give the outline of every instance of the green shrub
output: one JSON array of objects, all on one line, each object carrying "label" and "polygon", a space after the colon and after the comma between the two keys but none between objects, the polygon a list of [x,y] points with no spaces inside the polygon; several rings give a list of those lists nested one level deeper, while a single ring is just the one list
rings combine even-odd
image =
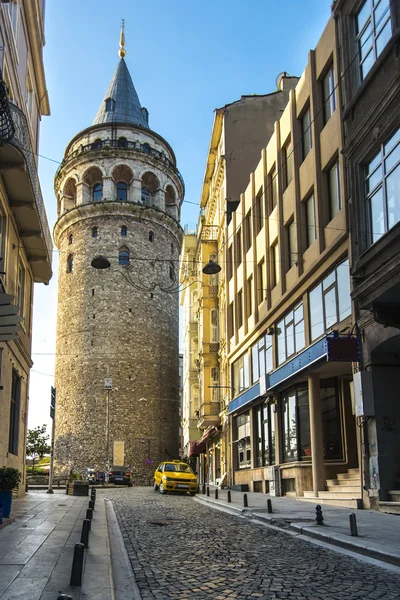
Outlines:
[{"label": "green shrub", "polygon": [[0,490],[7,491],[13,490],[19,486],[22,477],[22,473],[16,468],[8,467],[3,466],[0,470]]}]

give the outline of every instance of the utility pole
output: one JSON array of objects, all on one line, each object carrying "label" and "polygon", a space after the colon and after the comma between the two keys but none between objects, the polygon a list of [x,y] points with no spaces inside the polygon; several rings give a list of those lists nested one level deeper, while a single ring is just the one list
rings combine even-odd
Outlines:
[{"label": "utility pole", "polygon": [[55,427],[55,421],[56,399],[56,389],[51,385],[51,397],[50,412],[50,416],[53,420],[52,425],[51,446],[50,457],[50,461],[49,480],[47,493],[53,494],[53,488],[52,490],[53,482],[53,473],[54,451]]}]

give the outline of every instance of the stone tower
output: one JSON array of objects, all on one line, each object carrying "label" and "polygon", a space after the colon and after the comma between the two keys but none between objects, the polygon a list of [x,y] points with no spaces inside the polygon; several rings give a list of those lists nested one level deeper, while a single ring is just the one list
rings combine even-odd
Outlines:
[{"label": "stone tower", "polygon": [[[57,394],[55,460],[58,473],[73,469],[78,471],[91,467],[104,470],[108,454],[110,464],[132,465],[135,483],[151,483],[154,469],[161,460],[178,457],[179,400],[178,383],[178,259],[183,233],[179,223],[184,186],[172,148],[160,135],[150,129],[147,110],[141,105],[125,61],[124,35],[122,28],[119,53],[120,60],[93,124],[76,135],[69,144],[55,179],[55,189],[58,205],[58,218],[54,230],[54,239],[59,252],[59,276],[56,373],[55,382]],[[112,377],[112,390],[105,391],[105,377]],[[102,268],[94,268],[92,261],[99,257]]]}]

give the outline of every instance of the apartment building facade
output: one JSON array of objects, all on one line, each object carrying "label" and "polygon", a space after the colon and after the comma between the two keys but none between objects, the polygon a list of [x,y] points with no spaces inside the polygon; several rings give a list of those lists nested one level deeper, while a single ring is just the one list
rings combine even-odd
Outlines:
[{"label": "apartment building facade", "polygon": [[353,294],[356,323],[362,351],[359,371],[356,375],[356,409],[360,419],[364,457],[363,470],[364,505],[390,512],[398,511],[394,502],[400,502],[400,409],[398,399],[398,388],[400,345],[400,266],[399,262],[400,240],[400,82],[399,55],[400,31],[400,3],[387,0],[337,0],[333,6],[341,52],[341,92],[343,103],[343,122],[346,140],[343,150],[348,177],[347,186],[351,207],[350,212]]},{"label": "apartment building facade", "polygon": [[334,21],[331,17],[314,51],[310,52],[307,66],[294,90],[254,171],[228,226],[225,240],[226,282],[227,359],[230,372],[231,394],[228,410],[231,429],[231,482],[240,489],[329,501],[339,499],[350,507],[359,505],[361,498],[359,467],[359,446],[352,394],[353,366],[358,360],[358,343],[354,333],[350,290],[348,210],[344,193],[340,100],[336,86],[339,69]]},{"label": "apartment building facade", "polygon": [[42,53],[44,42],[44,0],[28,2],[12,0],[8,2],[0,2],[0,263],[0,352],[1,365],[0,412],[2,416],[0,426],[0,465],[18,468],[24,475],[18,494],[23,495],[25,490],[25,450],[29,391],[29,377],[32,364],[31,349],[33,286],[34,282],[48,283],[51,277],[52,243],[37,172],[38,140],[41,117],[50,111],[46,85]]}]

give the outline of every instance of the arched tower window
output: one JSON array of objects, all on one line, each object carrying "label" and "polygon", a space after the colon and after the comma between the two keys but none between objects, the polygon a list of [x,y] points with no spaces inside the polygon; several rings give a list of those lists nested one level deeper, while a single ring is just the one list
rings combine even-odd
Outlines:
[{"label": "arched tower window", "polygon": [[94,150],[95,149],[100,149],[102,146],[102,140],[98,138],[91,144],[91,148]]},{"label": "arched tower window", "polygon": [[144,143],[142,146],[143,152],[148,153],[150,153],[150,145],[148,143]]},{"label": "arched tower window", "polygon": [[151,206],[153,198],[155,194],[160,187],[159,181],[155,174],[151,172],[147,172],[143,174],[141,181],[141,187],[142,191],[141,198],[141,202],[147,206]]},{"label": "arched tower window", "polygon": [[128,197],[128,187],[127,183],[121,181],[117,183],[117,200],[120,201],[126,201]]},{"label": "arched tower window", "polygon": [[105,111],[108,112],[113,112],[115,108],[115,100],[111,98],[107,98],[105,101]]},{"label": "arched tower window", "polygon": [[74,255],[70,254],[67,259],[67,273],[72,273],[74,268],[74,261],[73,256]]},{"label": "arched tower window", "polygon": [[142,203],[146,205],[150,205],[151,199],[151,194],[149,188],[146,186],[142,186],[141,191],[141,199]]},{"label": "arched tower window", "polygon": [[149,233],[149,241],[152,242],[154,241],[154,233],[155,232],[151,231]]},{"label": "arched tower window", "polygon": [[71,245],[73,241],[73,236],[71,233],[68,238],[68,242],[70,246]]},{"label": "arched tower window", "polygon": [[129,265],[130,261],[130,257],[129,252],[127,249],[121,249],[119,253],[119,265],[124,266],[125,266]]},{"label": "arched tower window", "polygon": [[98,183],[94,185],[92,189],[92,198],[94,202],[102,200],[103,189],[103,185],[100,183]]},{"label": "arched tower window", "polygon": [[95,225],[95,227],[92,227],[92,236],[93,238],[97,238],[98,236],[98,229]]},{"label": "arched tower window", "polygon": [[118,138],[118,146],[121,147],[126,147],[128,146],[128,142],[126,137],[124,137],[122,136]]},{"label": "arched tower window", "polygon": [[169,268],[169,275],[170,279],[174,281],[175,279],[175,275],[174,266],[172,262],[171,261]]},{"label": "arched tower window", "polygon": [[176,195],[174,189],[171,185],[168,185],[165,192],[165,201],[166,205],[174,205],[176,202]]},{"label": "arched tower window", "polygon": [[121,225],[121,236],[123,237],[127,237],[127,227],[123,225],[122,227]]}]

